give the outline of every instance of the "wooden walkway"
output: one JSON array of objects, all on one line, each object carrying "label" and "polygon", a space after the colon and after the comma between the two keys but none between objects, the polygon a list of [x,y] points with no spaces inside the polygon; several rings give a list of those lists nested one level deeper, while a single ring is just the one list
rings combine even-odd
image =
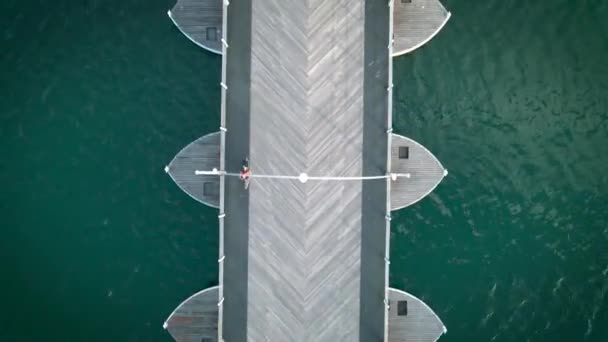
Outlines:
[{"label": "wooden walkway", "polygon": [[[250,161],[252,170],[261,174],[293,174],[359,176],[364,173],[364,149],[372,149],[376,155],[384,156],[379,143],[386,141],[384,121],[387,114],[380,101],[387,101],[388,24],[388,6],[383,2],[377,2],[385,12],[366,17],[374,1],[354,0],[265,0],[252,2],[251,53]],[[369,203],[384,203],[384,197],[364,193],[361,182],[349,184],[342,182],[311,182],[303,184],[296,180],[277,181],[268,179],[254,180],[249,189],[248,289],[246,306],[248,341],[379,341],[383,335],[383,261],[381,255],[363,257],[365,241],[362,237],[363,221],[374,217],[380,225],[384,224],[384,208],[380,207],[367,218],[363,217],[362,198],[367,195]],[[383,97],[375,101],[376,111],[364,112],[363,101],[366,92],[374,87],[381,89]],[[380,274],[376,277],[363,277],[362,262],[379,264]],[[379,59],[365,64],[364,51],[370,47],[383,52]],[[363,24],[366,19],[376,23],[368,28],[380,33],[373,41],[367,41]],[[363,78],[367,67],[380,75],[375,84],[366,85]],[[364,312],[361,307],[369,295],[377,304]],[[359,292],[366,282],[376,283],[377,291]],[[373,116],[377,122],[373,125],[364,125],[366,115]],[[364,134],[381,137],[375,141],[364,142]],[[246,228],[226,226],[226,230]],[[236,295],[226,292],[225,297]],[[383,245],[373,248],[383,250]],[[238,43],[228,42],[231,47]]]},{"label": "wooden walkway", "polygon": [[[394,0],[394,41],[393,56],[397,56],[411,52],[427,43],[441,30],[450,18],[450,14],[438,0]],[[169,15],[175,24],[187,37],[198,45],[214,53],[221,54],[221,48],[222,0],[178,0]],[[209,39],[211,31],[212,36],[218,39]]]},{"label": "wooden walkway", "polygon": [[[391,157],[392,173],[409,174],[410,178],[400,177],[391,184],[391,210],[398,210],[409,206],[419,201],[432,192],[445,176],[447,172],[434,155],[423,146],[411,139],[397,134],[392,134],[392,146]],[[219,131],[205,136],[195,141],[182,150],[169,165],[169,173],[179,187],[192,197],[205,204],[217,208],[219,200],[219,176],[194,176],[194,170],[202,170],[209,171],[220,166],[219,148],[220,150]],[[299,174],[290,174],[294,177]],[[255,169],[256,174],[260,171]]]},{"label": "wooden walkway", "polygon": [[[407,138],[391,135],[391,9],[384,1],[362,0],[282,0],[220,2],[213,16],[223,15],[220,46],[224,55],[222,66],[222,132],[208,135],[190,144],[165,169],[181,188],[198,201],[220,208],[219,288],[204,291],[184,302],[167,321],[165,327],[177,341],[200,340],[204,342],[229,341],[372,341],[413,339],[418,342],[432,342],[437,325],[429,318],[427,306],[410,296],[404,299],[412,303],[410,319],[391,319],[388,304],[396,292],[388,290],[388,255],[390,236],[390,211],[416,202],[430,192],[445,174],[441,165],[425,148]],[[218,167],[229,173],[238,173],[242,160],[247,157],[255,174],[360,177],[386,175],[390,171],[409,174],[409,178],[344,181],[277,179],[253,178],[248,191],[237,177],[197,176],[194,171]],[[186,28],[200,28],[195,19],[185,26],[180,19],[203,10],[180,0],[171,15],[179,29],[188,35]],[[394,328],[392,324],[408,325],[407,331]],[[199,44],[209,50],[215,49],[200,39]]]},{"label": "wooden walkway", "polygon": [[[389,319],[388,342],[433,342],[446,332],[446,328],[436,314],[423,302],[419,299],[406,292],[391,288],[389,292],[390,308],[388,313]],[[197,293],[180,304],[165,322],[164,327],[177,342],[217,342],[218,308],[217,304],[218,288],[213,287]]]}]

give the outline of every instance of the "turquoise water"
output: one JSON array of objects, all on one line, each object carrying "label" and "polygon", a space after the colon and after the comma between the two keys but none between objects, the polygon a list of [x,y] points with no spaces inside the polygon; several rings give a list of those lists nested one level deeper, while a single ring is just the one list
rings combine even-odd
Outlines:
[{"label": "turquoise water", "polygon": [[[59,1],[5,0],[0,3],[0,165],[1,267],[0,290],[0,341],[171,341],[161,324],[177,304],[192,293],[216,283],[218,237],[215,212],[194,202],[174,185],[162,168],[184,145],[219,126],[219,83],[221,58],[202,51],[178,33],[165,14],[172,1]],[[608,3],[604,1],[445,1],[454,16],[442,33],[425,48],[395,61],[395,130],[419,141],[436,154],[451,173],[430,197],[411,208],[398,212],[393,222],[391,284],[423,298],[441,316],[449,331],[440,341],[608,341],[608,152]]]}]

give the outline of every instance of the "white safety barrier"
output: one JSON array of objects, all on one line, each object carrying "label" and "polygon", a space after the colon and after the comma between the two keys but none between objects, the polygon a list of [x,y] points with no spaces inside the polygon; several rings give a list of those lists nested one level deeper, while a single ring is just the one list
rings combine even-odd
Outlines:
[{"label": "white safety barrier", "polygon": [[[409,178],[412,176],[408,173],[389,173],[385,175],[373,176],[310,176],[305,173],[301,173],[299,176],[285,175],[274,175],[254,174],[250,174],[249,178],[277,179],[298,180],[302,183],[305,183],[310,180],[323,181],[349,181],[366,180],[389,179],[395,181],[399,178]],[[195,175],[220,176],[227,176],[240,177],[240,173],[232,173],[218,170],[215,168],[209,171],[205,170],[195,170]]]}]

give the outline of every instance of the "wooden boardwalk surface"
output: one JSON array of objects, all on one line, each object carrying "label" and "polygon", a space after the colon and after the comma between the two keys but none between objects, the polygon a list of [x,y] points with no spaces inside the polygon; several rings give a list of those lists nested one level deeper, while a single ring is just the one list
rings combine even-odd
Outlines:
[{"label": "wooden boardwalk surface", "polygon": [[391,288],[389,291],[390,309],[388,314],[389,318],[388,342],[433,342],[438,340],[447,330],[437,315],[422,301],[416,297],[406,292]]},{"label": "wooden boardwalk surface", "polygon": [[443,27],[450,18],[450,14],[443,6],[439,0],[415,0],[407,1],[395,0],[394,19],[394,36],[395,42],[393,56],[396,56],[411,52],[425,44],[433,38]]},{"label": "wooden boardwalk surface", "polygon": [[[391,149],[392,168],[391,172],[405,174],[409,174],[410,178],[400,177],[391,183],[391,210],[397,210],[412,205],[428,195],[441,181],[448,173],[434,155],[423,146],[411,139],[394,133],[392,136],[392,151]],[[400,150],[403,155],[400,157]]]},{"label": "wooden boardwalk surface", "polygon": [[[388,342],[434,342],[447,330],[437,315],[423,302],[419,299],[406,292],[391,288],[389,292],[390,308],[388,313],[389,319]],[[176,342],[217,342],[218,308],[217,304],[218,288],[212,287],[199,292],[187,299],[175,309],[166,321],[164,327],[172,336]]]},{"label": "wooden boardwalk surface", "polygon": [[176,342],[217,342],[218,316],[218,308],[217,304],[218,292],[218,287],[212,287],[199,292],[193,295],[180,304],[171,314],[165,322],[163,327],[169,332]]},{"label": "wooden boardwalk surface", "polygon": [[168,165],[166,171],[181,189],[197,201],[215,208],[219,207],[219,178],[215,176],[201,176],[195,175],[195,170],[211,170],[214,168],[219,168],[220,148],[220,136],[218,131],[204,136],[196,140],[182,149]]},{"label": "wooden boardwalk surface", "polygon": [[[394,0],[394,35],[395,43],[392,55],[396,56],[410,52],[420,47],[432,39],[448,21],[450,14],[438,0],[414,0],[408,1]],[[208,30],[214,32],[215,28],[220,29],[222,17],[222,0],[178,0],[169,14],[174,22],[186,36],[198,45],[217,54],[221,54],[221,29],[218,33],[216,41],[208,39]]]},{"label": "wooden boardwalk surface", "polygon": [[[225,13],[220,4],[212,11],[207,24],[224,14],[225,45],[215,45],[215,49],[224,48],[226,69],[222,74],[222,145],[218,146],[219,134],[215,133],[197,140],[178,154],[167,170],[182,189],[195,198],[207,204],[220,207],[220,282],[215,303],[205,294],[205,301],[195,296],[179,307],[167,322],[167,328],[178,341],[196,340],[196,331],[201,331],[201,341],[216,342],[209,334],[208,317],[217,317],[216,331],[224,341],[356,341],[409,340],[430,342],[428,331],[435,332],[430,320],[417,321],[414,314],[427,307],[410,298],[415,304],[409,320],[391,318],[386,305],[394,292],[386,291],[390,218],[389,211],[414,203],[431,191],[444,175],[442,166],[425,148],[406,138],[389,134],[390,75],[389,66],[390,8],[386,2],[370,0],[270,0],[258,1],[232,0]],[[211,197],[211,179],[193,175],[195,169],[208,170],[217,166],[217,150],[225,150],[220,161],[227,172],[238,172],[243,159],[248,157],[253,174],[354,177],[386,175],[389,171],[410,173],[410,178],[397,180],[394,185],[385,179],[346,181],[310,181],[303,183],[296,180],[253,178],[248,191],[237,177],[222,177],[222,197]],[[174,12],[171,17],[185,34],[189,25],[197,33],[200,28],[192,14],[203,10],[195,8],[203,1],[206,7],[213,0],[178,0],[182,17],[193,22],[183,26]],[[402,160],[399,147],[407,146],[412,159]],[[408,330],[394,330],[393,324],[407,324]],[[214,51],[212,46],[202,41],[201,47]],[[387,147],[390,140],[397,144],[390,151]],[[207,305],[206,309],[197,312],[196,305]]]},{"label": "wooden boardwalk surface", "polygon": [[[364,126],[365,67],[364,54],[367,44],[363,22],[370,20],[388,27],[388,5],[381,3],[387,16],[366,18],[366,0],[303,1],[299,0],[266,0],[252,2],[251,57],[250,159],[252,171],[262,174],[294,175],[303,172],[312,175],[359,176],[364,172],[364,149],[376,147],[374,154],[384,155],[377,142],[364,147],[364,130],[376,130],[380,137],[386,139],[384,123],[387,113],[381,109],[367,114],[376,116],[376,125]],[[249,216],[247,320],[247,339],[253,341],[371,341],[360,337],[373,331],[381,340],[383,329],[383,272],[374,278],[362,279],[362,262],[376,262],[362,259],[362,196],[362,182],[310,182],[305,184],[291,180],[252,179],[249,191]],[[385,61],[376,61],[380,70],[388,58],[387,35],[376,38],[376,50],[382,45]],[[362,314],[361,304],[366,296],[373,296],[378,305]],[[361,293],[362,284],[368,281],[379,284],[377,293]],[[381,224],[376,227],[382,231],[385,213],[382,207],[374,213]],[[378,88],[385,90],[387,82],[385,78],[376,80]],[[383,202],[383,197],[368,200]],[[384,90],[383,101],[388,101]]]},{"label": "wooden boardwalk surface", "polygon": [[222,0],[177,0],[176,4],[167,14],[183,34],[196,44],[203,48],[215,53],[221,54],[222,21]]},{"label": "wooden boardwalk surface", "polygon": [[[425,197],[439,184],[446,174],[446,171],[434,155],[423,146],[412,139],[396,134],[392,134],[391,164],[393,173],[408,174],[410,178],[400,177],[391,184],[391,210],[397,210],[412,205]],[[220,147],[219,131],[204,136],[198,139],[179,152],[168,167],[168,172],[181,189],[201,203],[217,208],[219,200],[219,178],[215,176],[194,176],[194,170],[211,170],[215,167],[219,169],[220,161],[219,151]],[[400,157],[400,151],[405,148],[406,155]],[[335,171],[330,169],[320,171]],[[334,140],[327,143],[336,143]],[[270,179],[264,182],[272,182]]]}]

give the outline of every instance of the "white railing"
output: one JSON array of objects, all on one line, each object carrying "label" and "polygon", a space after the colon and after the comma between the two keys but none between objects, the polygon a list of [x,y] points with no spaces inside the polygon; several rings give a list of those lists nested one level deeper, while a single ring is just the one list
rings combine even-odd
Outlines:
[{"label": "white railing", "polygon": [[[389,0],[389,33],[388,56],[388,76],[387,93],[388,93],[387,106],[387,173],[391,173],[392,139],[392,118],[393,74],[393,47],[394,43],[393,30],[394,0]],[[391,199],[391,179],[387,179],[386,184],[386,195],[385,238],[385,286],[384,303],[385,307],[384,316],[384,342],[388,341],[388,327],[389,329],[388,310],[390,305],[389,298],[389,280],[390,258],[390,243]]]},{"label": "white railing", "polygon": [[[222,60],[221,85],[221,110],[220,139],[220,170],[225,172],[225,161],[226,123],[226,96],[227,88],[226,84],[227,54],[228,43],[227,30],[227,15],[229,0],[223,0],[222,17]],[[219,266],[218,285],[218,341],[223,342],[223,308],[224,296],[223,292],[224,264],[225,257],[224,250],[224,229],[225,207],[224,203],[225,183],[225,177],[220,175],[220,188],[219,211],[218,219],[219,223],[219,253],[218,262]]]}]

